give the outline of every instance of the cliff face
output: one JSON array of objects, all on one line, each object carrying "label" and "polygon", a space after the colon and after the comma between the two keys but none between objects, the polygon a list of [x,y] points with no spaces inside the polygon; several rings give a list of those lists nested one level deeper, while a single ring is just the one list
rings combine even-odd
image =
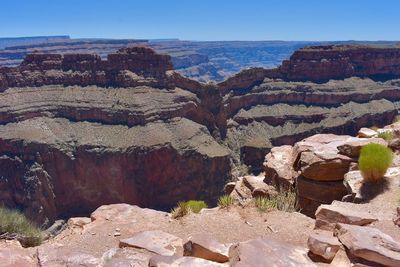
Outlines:
[{"label": "cliff face", "polygon": [[[203,199],[213,203],[222,192],[223,186],[233,175],[245,174],[245,164],[254,172],[260,171],[266,153],[275,145],[290,144],[315,133],[330,132],[341,134],[355,133],[360,127],[389,124],[397,113],[396,105],[400,100],[400,89],[398,80],[379,82],[368,79],[353,78],[322,83],[285,81],[288,76],[280,69],[249,69],[219,84],[203,84],[187,78],[174,71],[169,56],[159,55],[149,48],[136,47],[118,50],[103,61],[99,56],[87,54],[29,54],[18,68],[1,68],[0,76],[0,202],[11,207],[17,207],[41,224],[48,224],[58,217],[86,214],[103,204],[124,202],[149,207],[168,209],[181,200]],[[313,66],[314,58],[308,65]],[[301,63],[306,65],[306,58]]]},{"label": "cliff face", "polygon": [[355,76],[364,78],[366,77],[377,80],[386,80],[400,77],[400,47],[380,47],[355,45],[334,45],[332,46],[312,46],[297,50],[288,60],[284,61],[279,70],[287,80],[323,82],[333,79],[342,79]]}]

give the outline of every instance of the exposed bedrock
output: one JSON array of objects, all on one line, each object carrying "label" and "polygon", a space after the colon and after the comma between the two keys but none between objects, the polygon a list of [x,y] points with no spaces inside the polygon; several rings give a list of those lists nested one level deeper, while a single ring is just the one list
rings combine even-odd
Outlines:
[{"label": "exposed bedrock", "polygon": [[182,199],[205,199],[214,202],[230,175],[229,152],[219,145],[208,133],[205,127],[186,119],[175,119],[168,123],[156,122],[132,128],[119,125],[105,125],[87,122],[72,122],[66,119],[41,117],[0,126],[0,172],[2,173],[0,198],[2,203],[28,210],[40,222],[52,221],[55,217],[86,214],[105,203],[131,203],[149,207],[166,209],[170,208]]}]

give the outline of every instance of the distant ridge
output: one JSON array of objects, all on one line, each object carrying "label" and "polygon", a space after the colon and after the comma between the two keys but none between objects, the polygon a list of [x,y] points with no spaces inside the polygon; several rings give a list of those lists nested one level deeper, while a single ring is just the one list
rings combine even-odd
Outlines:
[{"label": "distant ridge", "polygon": [[4,48],[10,46],[27,45],[38,44],[52,41],[65,40],[69,40],[71,36],[65,35],[62,35],[58,36],[42,36],[22,37],[0,37],[0,48]]}]

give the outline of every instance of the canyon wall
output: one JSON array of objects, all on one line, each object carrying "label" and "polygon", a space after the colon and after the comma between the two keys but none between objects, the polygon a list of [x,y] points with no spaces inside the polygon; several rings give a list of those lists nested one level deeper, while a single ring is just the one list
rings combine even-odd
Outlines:
[{"label": "canyon wall", "polygon": [[[395,118],[400,100],[399,80],[374,81],[358,73],[360,77],[336,76],[335,63],[324,69],[323,79],[317,81],[306,73],[320,71],[314,60],[323,48],[312,48],[317,55],[307,57],[296,54],[280,68],[266,70],[261,68],[246,70],[219,84],[203,84],[185,77],[174,71],[170,56],[158,54],[146,47],[122,48],[105,59],[93,54],[30,54],[18,67],[0,69],[0,203],[10,207],[17,207],[42,225],[49,225],[57,218],[88,214],[100,205],[123,202],[167,210],[181,200],[202,199],[213,204],[222,193],[224,184],[235,176],[260,171],[265,154],[274,146],[293,143],[315,133],[330,132],[341,134],[353,134],[361,127],[388,124]],[[395,66],[396,58],[386,61],[380,54],[386,55],[387,49],[375,52],[378,63],[370,63],[365,57],[365,64],[349,57],[350,64],[363,64],[367,77],[396,78]],[[330,52],[331,61],[341,57],[334,52]],[[294,65],[301,60],[301,69],[287,66]],[[337,80],[320,82],[328,76]],[[385,77],[382,69],[388,69]],[[306,48],[302,53],[310,54]]]}]

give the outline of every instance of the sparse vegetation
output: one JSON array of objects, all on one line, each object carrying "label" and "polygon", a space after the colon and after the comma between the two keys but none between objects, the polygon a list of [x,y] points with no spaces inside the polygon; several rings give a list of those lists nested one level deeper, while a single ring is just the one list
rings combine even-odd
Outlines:
[{"label": "sparse vegetation", "polygon": [[26,218],[24,215],[17,211],[4,208],[0,206],[0,234],[2,238],[9,239],[16,239],[20,242],[22,246],[27,247],[35,246],[40,245],[43,240],[43,235],[40,229]]},{"label": "sparse vegetation", "polygon": [[378,133],[378,137],[383,139],[387,141],[389,141],[393,139],[394,137],[393,132],[391,131],[385,131]]},{"label": "sparse vegetation", "polygon": [[218,201],[218,206],[222,208],[227,208],[232,205],[234,204],[234,199],[229,195],[224,195],[220,197]]},{"label": "sparse vegetation", "polygon": [[280,192],[276,195],[273,196],[269,198],[261,197],[257,197],[255,200],[255,204],[257,208],[261,211],[265,211],[275,209],[288,212],[292,212],[295,211],[296,201],[296,195],[294,192],[288,191],[286,192]]},{"label": "sparse vegetation", "polygon": [[184,216],[191,212],[195,213],[199,213],[203,208],[207,208],[209,206],[203,201],[194,200],[190,200],[186,202],[179,202],[177,206],[173,209],[171,211],[172,217],[175,218],[183,217]]},{"label": "sparse vegetation", "polygon": [[363,177],[366,182],[377,182],[382,181],[387,169],[391,166],[393,158],[393,154],[391,150],[385,146],[380,144],[373,144],[373,143],[364,146],[361,150],[359,161],[359,168]]}]

